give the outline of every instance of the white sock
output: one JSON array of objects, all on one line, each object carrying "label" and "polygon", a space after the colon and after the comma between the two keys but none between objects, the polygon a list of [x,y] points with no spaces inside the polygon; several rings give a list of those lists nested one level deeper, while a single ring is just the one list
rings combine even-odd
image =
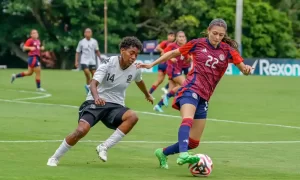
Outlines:
[{"label": "white sock", "polygon": [[117,129],[116,130],[104,143],[101,144],[108,149],[110,148],[119,142],[125,135],[121,130]]},{"label": "white sock", "polygon": [[68,145],[65,139],[63,141],[52,157],[53,158],[59,159],[73,146]]}]

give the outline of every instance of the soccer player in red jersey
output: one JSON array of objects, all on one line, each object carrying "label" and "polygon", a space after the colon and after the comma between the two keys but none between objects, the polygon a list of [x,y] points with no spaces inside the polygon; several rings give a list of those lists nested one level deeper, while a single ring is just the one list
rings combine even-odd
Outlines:
[{"label": "soccer player in red jersey", "polygon": [[207,37],[192,40],[183,46],[175,50],[166,53],[151,64],[140,64],[139,68],[150,68],[155,65],[181,55],[186,55],[191,53],[193,57],[192,69],[191,69],[183,86],[178,92],[173,102],[173,108],[180,110],[182,121],[178,133],[178,142],[170,146],[163,149],[158,149],[154,152],[160,163],[160,167],[168,169],[167,158],[168,155],[180,153],[176,163],[180,165],[187,163],[194,163],[199,161],[199,157],[189,154],[188,150],[198,147],[205,125],[207,116],[208,102],[213,93],[215,88],[227,69],[229,63],[235,64],[244,75],[248,75],[251,73],[252,67],[244,64],[243,59],[239,54],[237,47],[237,43],[229,38],[226,33],[227,29],[227,23],[222,19],[213,19],[207,29]]},{"label": "soccer player in red jersey", "polygon": [[16,78],[20,78],[26,76],[31,76],[35,71],[36,76],[36,78],[35,76],[37,89],[39,91],[45,91],[45,89],[41,88],[40,73],[41,75],[40,60],[40,50],[44,50],[44,47],[42,46],[41,45],[39,38],[38,40],[39,36],[38,31],[34,29],[32,29],[30,34],[31,38],[30,38],[26,41],[24,46],[23,49],[27,51],[29,51],[28,54],[28,70],[17,74],[13,74],[11,79],[11,83],[13,83]]},{"label": "soccer player in red jersey", "polygon": [[[182,69],[184,62],[189,57],[180,55],[175,58],[171,58],[171,59],[167,61],[167,72],[169,79],[169,92],[164,96],[162,98],[157,105],[154,106],[154,110],[159,112],[163,112],[162,107],[163,105],[168,106],[168,102],[169,98],[174,97],[174,96],[177,91],[182,85],[185,79],[185,78],[182,74]],[[164,49],[164,53],[174,50],[186,44],[187,40],[184,32],[179,30],[176,34],[176,40],[175,42],[170,44]]]},{"label": "soccer player in red jersey", "polygon": [[[150,87],[149,93],[152,94],[156,89],[164,80],[166,74],[167,64],[168,63],[164,62],[158,65],[158,76],[157,80],[153,83],[151,89]],[[172,43],[175,39],[175,33],[171,31],[168,34],[167,40],[162,41],[156,48],[157,52],[158,50],[163,56],[164,50],[168,45],[168,44]],[[170,84],[167,84],[162,90],[166,93],[167,93],[168,85]]]},{"label": "soccer player in red jersey", "polygon": [[182,72],[186,77],[188,73],[191,66],[191,58],[188,59],[183,62],[182,71]]}]

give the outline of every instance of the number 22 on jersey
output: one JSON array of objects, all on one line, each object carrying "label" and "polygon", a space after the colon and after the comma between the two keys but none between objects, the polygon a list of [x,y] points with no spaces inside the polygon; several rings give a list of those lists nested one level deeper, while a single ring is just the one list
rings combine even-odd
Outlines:
[{"label": "number 22 on jersey", "polygon": [[219,59],[217,58],[211,57],[213,56],[208,55],[208,59],[206,61],[205,66],[211,67],[211,68],[215,69],[216,68],[215,65],[219,63]]}]

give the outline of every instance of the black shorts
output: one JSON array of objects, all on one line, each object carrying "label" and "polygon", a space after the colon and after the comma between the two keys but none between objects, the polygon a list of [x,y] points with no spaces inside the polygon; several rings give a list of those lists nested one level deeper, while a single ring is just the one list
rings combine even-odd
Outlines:
[{"label": "black shorts", "polygon": [[122,117],[123,115],[129,108],[123,106],[118,104],[110,103],[106,102],[104,106],[96,105],[95,105],[93,100],[88,100],[90,101],[86,101],[80,106],[79,111],[79,117],[78,122],[81,118],[82,119],[89,123],[91,127],[92,127],[100,121],[107,127],[111,129],[115,129],[119,127],[118,126],[122,124]]},{"label": "black shorts", "polygon": [[93,65],[81,64],[81,69],[84,70],[84,69],[95,70],[97,69],[96,65]]}]

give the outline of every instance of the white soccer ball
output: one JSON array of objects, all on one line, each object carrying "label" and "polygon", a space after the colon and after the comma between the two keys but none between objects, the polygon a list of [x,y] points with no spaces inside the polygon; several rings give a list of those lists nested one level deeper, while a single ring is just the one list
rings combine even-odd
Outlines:
[{"label": "white soccer ball", "polygon": [[202,154],[195,154],[201,159],[197,162],[199,163],[189,164],[189,167],[188,165],[189,170],[193,176],[203,177],[204,176],[209,176],[211,174],[213,167],[213,163],[211,159],[208,155]]}]

